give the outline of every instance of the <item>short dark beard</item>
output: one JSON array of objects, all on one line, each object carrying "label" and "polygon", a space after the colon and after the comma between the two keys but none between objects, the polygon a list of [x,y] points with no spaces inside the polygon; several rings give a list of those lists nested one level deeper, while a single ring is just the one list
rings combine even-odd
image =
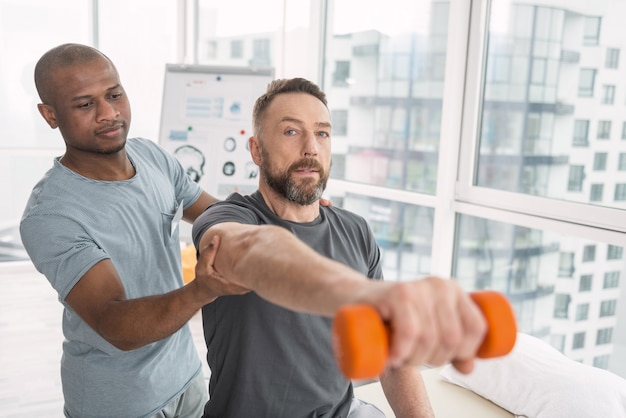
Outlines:
[{"label": "short dark beard", "polygon": [[95,151],[99,154],[106,155],[112,155],[117,153],[121,151],[125,148],[126,142],[125,140],[121,145],[115,148],[111,149],[105,149],[99,148]]},{"label": "short dark beard", "polygon": [[[328,175],[318,161],[310,158],[301,159],[293,164],[285,170],[276,175],[272,173],[270,161],[268,154],[262,149],[263,162],[261,166],[261,170],[266,184],[277,193],[289,201],[305,206],[312,204],[320,199],[326,187],[328,179]],[[310,168],[318,170],[320,180],[316,183],[311,179],[307,179],[300,185],[296,184],[291,175],[294,171],[303,168]]]}]

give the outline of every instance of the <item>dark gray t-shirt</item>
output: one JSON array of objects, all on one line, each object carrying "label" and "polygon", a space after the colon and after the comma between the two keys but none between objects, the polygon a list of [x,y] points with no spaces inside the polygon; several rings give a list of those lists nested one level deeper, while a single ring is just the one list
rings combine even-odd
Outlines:
[{"label": "dark gray t-shirt", "polygon": [[[331,318],[294,312],[269,303],[252,292],[245,295],[221,297],[203,308],[204,333],[208,349],[207,357],[211,373],[209,387],[210,399],[205,409],[205,417],[253,417],[257,418],[346,417],[353,397],[352,385],[338,370],[331,346]],[[256,192],[251,196],[232,195],[225,201],[214,204],[194,222],[193,235],[196,246],[205,230],[215,224],[223,222],[237,222],[245,224],[271,224],[285,227],[319,253],[350,266],[371,278],[382,279],[379,248],[369,227],[362,217],[336,207],[320,207],[320,217],[309,223],[295,223],[280,219],[267,207],[260,193]]]}]

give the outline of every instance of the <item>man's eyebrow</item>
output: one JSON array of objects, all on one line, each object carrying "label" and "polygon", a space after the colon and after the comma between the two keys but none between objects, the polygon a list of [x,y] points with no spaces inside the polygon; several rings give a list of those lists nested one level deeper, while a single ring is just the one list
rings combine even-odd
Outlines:
[{"label": "man's eyebrow", "polygon": [[[94,96],[89,94],[90,95],[85,95],[73,97],[71,100],[74,101],[81,101],[89,99]],[[108,88],[107,88],[106,92],[108,93],[121,87],[121,86],[118,82],[118,84],[112,86]]]},{"label": "man's eyebrow", "polygon": [[[290,122],[298,124],[302,124],[304,123],[302,120],[295,118],[287,116],[280,119],[280,122]],[[330,128],[332,127],[331,123],[327,122],[317,122],[316,121],[315,126],[319,128]]]},{"label": "man's eyebrow", "polygon": [[290,122],[300,124],[304,123],[303,122],[303,121],[299,119],[287,116],[280,118],[280,122]]}]

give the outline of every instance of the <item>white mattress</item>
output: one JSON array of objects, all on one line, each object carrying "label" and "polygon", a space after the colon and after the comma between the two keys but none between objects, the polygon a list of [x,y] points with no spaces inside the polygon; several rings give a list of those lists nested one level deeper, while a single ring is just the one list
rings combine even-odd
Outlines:
[{"label": "white mattress", "polygon": [[[433,368],[422,371],[422,373],[436,418],[457,418],[462,417],[475,418],[512,418],[514,415],[473,392],[442,380],[439,375],[440,368]],[[375,382],[355,387],[355,397],[374,404],[382,410],[390,418],[395,417],[385,397],[379,382]]]}]

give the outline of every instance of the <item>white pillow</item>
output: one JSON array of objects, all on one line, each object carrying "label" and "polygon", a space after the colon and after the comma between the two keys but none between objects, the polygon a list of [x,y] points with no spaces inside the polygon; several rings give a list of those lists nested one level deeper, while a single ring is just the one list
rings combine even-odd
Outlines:
[{"label": "white pillow", "polygon": [[500,358],[477,360],[473,372],[464,376],[449,364],[441,369],[440,376],[445,380],[470,390],[502,407],[517,416],[532,418],[588,418],[592,417],[611,418],[619,418],[626,417],[626,380],[611,372],[579,363],[568,358],[548,344],[539,339],[526,334],[518,333],[515,347],[509,355]]}]

